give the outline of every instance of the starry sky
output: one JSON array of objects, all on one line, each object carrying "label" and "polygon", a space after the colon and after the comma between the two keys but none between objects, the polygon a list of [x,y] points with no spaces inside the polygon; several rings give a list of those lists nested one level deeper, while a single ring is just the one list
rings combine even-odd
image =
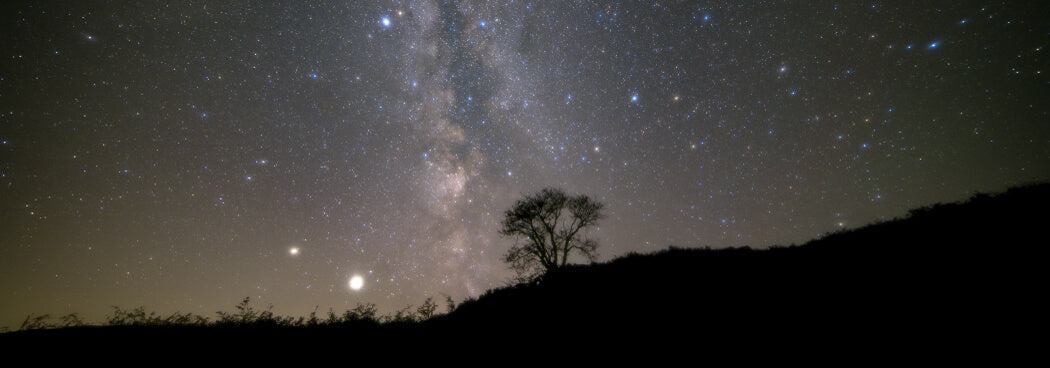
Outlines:
[{"label": "starry sky", "polygon": [[[521,196],[551,185],[604,202],[606,218],[588,234],[600,242],[601,259],[677,246],[795,245],[826,233],[901,216],[909,209],[1050,178],[1050,18],[1046,1],[402,1],[4,1],[0,16],[0,326],[16,327],[28,313],[60,315],[78,311],[87,321],[98,321],[114,307],[144,307],[159,313],[228,311],[244,297],[281,315],[299,316],[371,302],[387,314],[430,297],[463,299],[506,284],[512,275],[500,258],[512,243],[498,235],[500,216]],[[352,277],[360,277],[360,290],[349,288]]]}]

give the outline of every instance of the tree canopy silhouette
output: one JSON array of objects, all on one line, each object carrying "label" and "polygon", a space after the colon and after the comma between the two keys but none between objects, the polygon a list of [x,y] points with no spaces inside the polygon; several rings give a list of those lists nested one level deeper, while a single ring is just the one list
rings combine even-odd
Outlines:
[{"label": "tree canopy silhouette", "polygon": [[569,256],[573,253],[579,253],[591,261],[596,260],[598,243],[587,238],[583,230],[594,225],[603,217],[602,210],[604,205],[584,195],[570,196],[559,188],[547,188],[517,201],[512,208],[506,211],[500,232],[504,236],[520,241],[505,254],[504,259],[517,273],[519,281],[530,281],[544,273],[567,264]]}]

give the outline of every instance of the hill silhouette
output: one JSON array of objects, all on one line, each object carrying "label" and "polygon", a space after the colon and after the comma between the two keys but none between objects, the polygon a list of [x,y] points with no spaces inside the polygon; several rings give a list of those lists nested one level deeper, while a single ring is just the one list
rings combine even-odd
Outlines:
[{"label": "hill silhouette", "polygon": [[996,339],[1013,341],[1016,329],[1033,323],[1033,317],[1045,311],[1041,249],[1045,244],[1046,209],[1050,207],[1050,183],[1016,188],[997,195],[976,195],[965,203],[940,204],[911,211],[907,217],[828,235],[801,245],[769,248],[689,249],[675,247],[651,254],[632,254],[603,263],[568,266],[546,274],[536,282],[497,289],[460,304],[454,311],[421,322],[383,323],[364,321],[316,327],[253,325],[137,327],[133,326],[87,327],[2,333],[5,342],[50,338],[70,342],[126,341],[228,343],[252,344],[259,341],[365,341],[405,344],[405,336],[423,336],[424,341],[465,335],[474,340],[504,338],[527,340],[542,336],[579,337],[580,344],[605,339],[669,339],[699,343],[707,341],[794,341],[816,337],[820,342],[863,340],[868,341],[891,336],[898,345],[921,346],[933,341],[968,346]]},{"label": "hill silhouette", "polygon": [[529,331],[545,327],[562,332],[583,331],[598,334],[627,330],[657,333],[674,332],[705,339],[757,337],[790,340],[804,334],[857,338],[894,335],[903,340],[937,336],[943,338],[985,340],[985,333],[1004,333],[1035,315],[1039,290],[1043,290],[1041,248],[1046,242],[1046,211],[1050,206],[1050,184],[1014,188],[997,196],[977,195],[964,203],[940,204],[911,211],[908,217],[833,234],[798,246],[759,250],[747,248],[715,249],[670,249],[647,255],[633,254],[600,264],[566,267],[547,274],[536,283],[494,290],[476,300],[462,304],[452,313],[427,322],[436,325],[470,326],[487,330]]}]

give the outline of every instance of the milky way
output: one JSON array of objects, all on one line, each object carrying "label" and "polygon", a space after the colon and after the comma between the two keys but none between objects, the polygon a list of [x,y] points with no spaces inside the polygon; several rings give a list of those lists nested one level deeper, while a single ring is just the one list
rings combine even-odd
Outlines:
[{"label": "milky way", "polygon": [[[795,245],[827,233],[904,215],[909,209],[1050,178],[1050,82],[1047,67],[1050,5],[1043,2],[952,1],[920,6],[904,1],[786,1],[747,3],[716,1],[444,1],[53,2],[27,1],[3,5],[0,98],[0,325],[15,326],[29,313],[79,314],[99,322],[112,305],[213,315],[248,297],[280,314],[297,316],[373,302],[386,314],[431,297],[461,300],[505,284],[512,275],[499,258],[512,244],[498,235],[500,216],[518,197],[551,185],[604,202],[607,216],[589,235],[599,240],[601,259],[677,246]],[[347,286],[354,275],[362,277],[360,291]]]}]

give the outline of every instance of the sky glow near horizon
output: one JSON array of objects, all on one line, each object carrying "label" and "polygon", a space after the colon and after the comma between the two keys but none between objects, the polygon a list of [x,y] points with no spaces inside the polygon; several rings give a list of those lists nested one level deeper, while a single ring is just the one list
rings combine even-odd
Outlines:
[{"label": "sky glow near horizon", "polygon": [[937,8],[912,8],[912,3],[804,1],[749,4],[721,1],[643,2],[487,1],[145,2],[108,4],[31,1],[4,7],[0,85],[0,326],[16,327],[28,313],[60,315],[78,311],[87,321],[98,321],[115,306],[206,315],[230,309],[246,296],[282,315],[304,316],[317,308],[341,311],[369,301],[387,314],[430,297],[462,299],[505,284],[511,275],[499,258],[512,244],[497,234],[500,215],[522,195],[551,185],[605,203],[607,217],[589,234],[600,242],[601,259],[677,246],[794,245],[830,232],[900,216],[913,208],[1050,178],[1050,85],[1047,57],[1050,5],[1040,2],[946,1]]}]

